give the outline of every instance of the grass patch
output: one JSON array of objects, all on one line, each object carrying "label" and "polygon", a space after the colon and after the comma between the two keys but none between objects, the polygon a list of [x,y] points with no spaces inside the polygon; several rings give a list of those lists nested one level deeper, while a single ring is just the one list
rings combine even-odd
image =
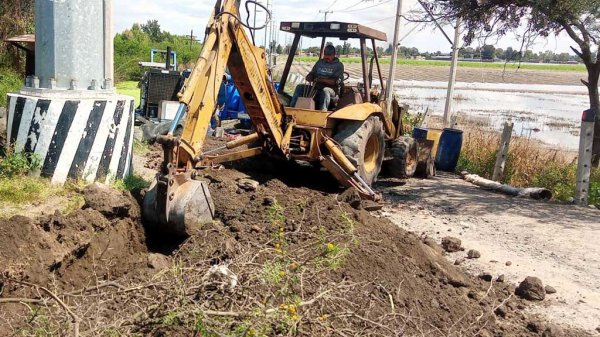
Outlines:
[{"label": "grass patch", "polygon": [[133,150],[134,154],[141,156],[145,156],[150,153],[150,148],[148,143],[135,139],[134,138],[133,145]]},{"label": "grass patch", "polygon": [[[540,142],[532,139],[512,137],[504,175],[501,182],[518,187],[543,187],[552,191],[555,200],[562,201],[570,201],[574,196],[576,184],[576,177],[577,163],[565,151],[551,148]],[[459,161],[457,171],[467,171],[491,180],[495,163],[500,140],[499,133],[473,128],[464,133],[464,140],[463,147]],[[594,169],[592,173],[589,199],[589,203],[600,207],[600,169]]]},{"label": "grass patch", "polygon": [[[471,62],[461,61],[459,63],[459,67],[466,68],[489,69],[504,69],[509,70],[526,69],[533,70],[556,71],[568,71],[585,72],[586,70],[585,65],[580,64],[576,65],[551,64],[517,63],[493,62]],[[398,65],[421,66],[450,67],[450,61],[436,60],[424,60],[400,59],[397,62]],[[361,59],[358,57],[341,57],[340,61],[346,64],[361,63]],[[317,61],[318,57],[295,57],[293,61],[300,62],[304,62],[313,63]],[[388,58],[380,58],[380,64],[390,64],[390,59]]]},{"label": "grass patch", "polygon": [[12,70],[5,68],[0,68],[0,107],[6,107],[7,103],[7,93],[13,92],[17,91],[23,86],[24,82],[20,75]]},{"label": "grass patch", "polygon": [[140,103],[140,88],[138,88],[138,82],[136,81],[124,81],[116,84],[116,89],[118,94],[124,95],[131,96],[134,98],[136,108]]},{"label": "grass patch", "polygon": [[150,187],[150,182],[149,182],[139,175],[134,174],[126,177],[127,178],[115,180],[112,185],[112,187],[118,190],[125,191],[131,191],[137,189],[142,189]]},{"label": "grass patch", "polygon": [[0,178],[0,203],[5,203],[11,205],[18,205],[40,201],[49,197],[57,193],[58,189],[50,184],[50,182],[46,179],[27,176],[16,176],[9,178]]}]

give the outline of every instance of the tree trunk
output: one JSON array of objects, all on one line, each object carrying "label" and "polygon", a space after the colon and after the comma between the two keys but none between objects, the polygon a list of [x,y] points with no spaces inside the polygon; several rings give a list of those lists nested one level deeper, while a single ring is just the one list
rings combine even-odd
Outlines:
[{"label": "tree trunk", "polygon": [[600,163],[600,97],[598,87],[599,83],[600,71],[600,63],[596,62],[598,63],[586,65],[588,72],[588,89],[590,101],[590,108],[596,111],[596,116],[593,145],[592,152],[593,153],[592,166],[599,167]]}]

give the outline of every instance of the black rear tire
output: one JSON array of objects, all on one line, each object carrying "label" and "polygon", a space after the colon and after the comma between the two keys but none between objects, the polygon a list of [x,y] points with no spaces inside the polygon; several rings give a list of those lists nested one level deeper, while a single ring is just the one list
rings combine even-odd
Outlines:
[{"label": "black rear tire", "polygon": [[381,170],[385,148],[383,123],[378,116],[371,116],[364,121],[344,121],[339,124],[334,138],[341,146],[342,151],[351,162],[357,167],[359,176],[364,179],[367,184],[371,185],[376,179]]}]

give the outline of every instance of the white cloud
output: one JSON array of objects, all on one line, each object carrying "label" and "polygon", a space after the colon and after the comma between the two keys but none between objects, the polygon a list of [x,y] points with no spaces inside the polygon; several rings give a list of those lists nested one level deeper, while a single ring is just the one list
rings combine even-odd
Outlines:
[{"label": "white cloud", "polygon": [[[328,20],[354,22],[371,26],[388,34],[388,40],[392,41],[394,25],[394,17],[397,1],[391,0],[358,0],[270,0],[273,4],[274,21],[318,21],[323,20],[323,14],[319,14],[319,10],[329,9],[334,12],[329,14]],[[180,0],[176,2],[164,0],[122,0],[115,2],[114,8],[115,24],[115,30],[118,32],[131,27],[134,22],[142,23],[152,19],[157,19],[163,29],[175,34],[188,35],[192,29],[195,35],[200,36],[204,29],[213,8],[215,2],[211,0]],[[451,48],[449,44],[440,32],[429,26],[415,30],[401,43],[406,46],[416,47],[424,51],[436,51],[449,52]],[[572,43],[567,36],[562,35],[557,38],[539,39],[533,48],[537,51],[544,50],[551,50],[557,52],[570,52],[569,47]],[[510,35],[497,42],[498,47],[505,48],[509,46],[516,48],[520,45],[517,37]],[[418,8],[417,0],[403,0],[404,11],[408,11]],[[415,23],[403,23],[401,30],[401,37],[414,28]],[[289,35],[277,29],[280,43],[284,44]],[[264,32],[257,32],[257,44],[262,44],[264,40]],[[448,34],[452,37],[452,27],[445,27]],[[260,13],[257,18],[257,23],[265,20]],[[303,43],[310,45],[320,43],[315,41],[307,41]],[[242,16],[244,20],[246,15],[242,0]],[[475,42],[473,46],[478,46],[481,42]],[[487,41],[493,44],[497,41]],[[260,0],[264,3],[268,0]]]}]

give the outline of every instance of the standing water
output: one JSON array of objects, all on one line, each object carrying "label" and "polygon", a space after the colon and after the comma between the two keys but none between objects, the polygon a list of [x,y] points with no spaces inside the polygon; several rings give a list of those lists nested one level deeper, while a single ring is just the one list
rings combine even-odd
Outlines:
[{"label": "standing water", "polygon": [[[514,132],[518,136],[535,138],[551,145],[568,149],[577,149],[579,142],[579,134],[581,113],[590,106],[585,86],[539,85],[510,84],[498,83],[466,83],[458,82],[455,89],[454,104],[454,112],[469,125],[473,122],[479,123],[483,122],[495,130],[501,130],[504,122],[511,120],[514,124]],[[422,112],[429,108],[433,115],[439,116],[443,115],[447,90],[447,82],[415,81],[403,81],[395,81],[395,93],[399,96],[402,103],[408,103],[413,111]],[[469,128],[459,124],[458,128]]]}]

